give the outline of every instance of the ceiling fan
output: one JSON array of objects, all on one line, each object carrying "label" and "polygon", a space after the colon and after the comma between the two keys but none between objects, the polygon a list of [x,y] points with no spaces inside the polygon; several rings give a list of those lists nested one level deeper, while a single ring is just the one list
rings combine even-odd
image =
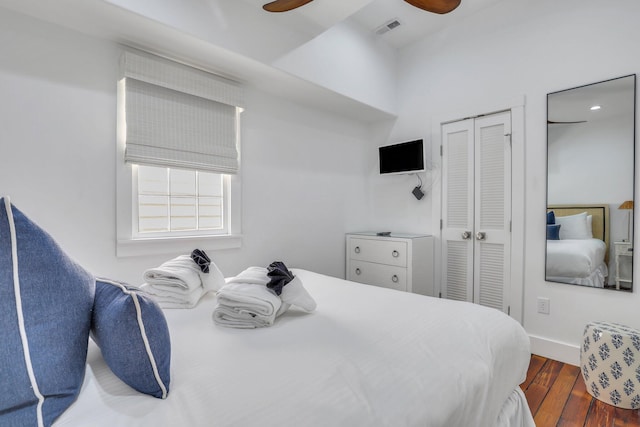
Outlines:
[{"label": "ceiling fan", "polygon": [[[416,7],[432,13],[443,14],[449,13],[459,6],[461,0],[404,0],[408,3]],[[284,12],[292,10],[311,2],[312,0],[276,0],[264,5],[263,9],[270,12]]]}]

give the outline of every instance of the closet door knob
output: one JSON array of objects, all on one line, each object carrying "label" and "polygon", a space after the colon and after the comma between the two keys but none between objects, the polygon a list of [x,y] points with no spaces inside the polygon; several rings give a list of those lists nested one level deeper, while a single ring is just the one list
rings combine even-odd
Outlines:
[{"label": "closet door knob", "polygon": [[396,258],[399,256],[399,252],[396,250],[395,249],[392,253],[392,255],[395,259]]},{"label": "closet door knob", "polygon": [[484,232],[478,232],[476,235],[476,239],[480,241],[485,240],[486,238],[486,233]]},{"label": "closet door knob", "polygon": [[392,281],[393,283],[397,283],[399,280],[398,276],[397,275],[393,275],[392,277]]},{"label": "closet door knob", "polygon": [[464,231],[461,236],[463,240],[469,240],[471,237],[471,232],[469,231]]},{"label": "closet door knob", "polygon": [[360,253],[361,251],[359,246],[357,246],[354,248],[354,252],[356,253]]},{"label": "closet door knob", "polygon": [[358,268],[357,267],[355,271],[356,275],[360,275],[361,274],[361,270]]}]

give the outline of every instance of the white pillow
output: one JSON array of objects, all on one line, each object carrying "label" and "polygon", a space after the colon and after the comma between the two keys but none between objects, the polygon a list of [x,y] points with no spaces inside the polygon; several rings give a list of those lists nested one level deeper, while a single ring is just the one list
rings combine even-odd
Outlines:
[{"label": "white pillow", "polygon": [[588,239],[592,238],[592,232],[587,220],[587,213],[584,212],[579,214],[567,216],[556,216],[556,224],[560,224],[560,240],[571,239]]}]

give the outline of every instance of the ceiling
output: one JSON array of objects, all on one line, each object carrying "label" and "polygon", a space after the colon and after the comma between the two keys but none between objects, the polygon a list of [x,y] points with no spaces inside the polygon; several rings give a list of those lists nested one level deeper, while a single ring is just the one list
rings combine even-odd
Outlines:
[{"label": "ceiling", "polygon": [[[458,8],[446,15],[440,15],[424,11],[414,7],[402,0],[317,0],[292,11],[280,14],[270,14],[265,11],[265,19],[278,19],[280,25],[289,26],[294,29],[307,28],[319,32],[325,31],[343,19],[350,18],[373,33],[387,22],[397,19],[401,25],[379,37],[394,48],[401,48],[430,35],[460,21],[465,17],[492,6],[503,0],[463,0]],[[264,0],[241,0],[259,9],[268,1]]]},{"label": "ceiling", "polygon": [[[365,35],[367,31],[392,48],[399,49],[439,31],[448,26],[459,25],[469,16],[507,0],[463,0],[458,8],[446,15],[433,14],[414,7],[402,0],[317,0],[290,12],[273,14],[263,10],[262,6],[268,0],[55,0],[0,0],[0,14],[4,8],[96,37],[140,48],[197,66],[302,104],[341,114],[368,122],[395,118],[395,112],[386,108],[335,90],[273,66],[276,60],[306,44],[313,39],[344,22],[357,26]],[[375,30],[385,23],[396,18],[402,25],[382,35],[375,35]]]},{"label": "ceiling", "polygon": [[400,22],[400,26],[382,35],[382,39],[395,48],[401,48],[435,33],[450,25],[452,25],[477,12],[492,6],[502,0],[463,0],[458,8],[446,15],[439,15],[418,9],[401,0],[374,0],[351,17],[364,27],[373,31],[391,19],[396,19]]}]

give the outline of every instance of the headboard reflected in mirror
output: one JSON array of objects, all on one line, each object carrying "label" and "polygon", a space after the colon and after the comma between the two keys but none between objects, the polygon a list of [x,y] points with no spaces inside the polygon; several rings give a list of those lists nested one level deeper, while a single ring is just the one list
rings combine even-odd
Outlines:
[{"label": "headboard reflected in mirror", "polygon": [[[554,222],[547,226],[546,280],[557,282],[601,288],[607,288],[609,272],[609,205],[549,205],[547,211],[548,222]],[[556,228],[558,233],[554,236],[549,233],[551,228]]]},{"label": "headboard reflected in mirror", "polygon": [[547,210],[549,212],[553,211],[556,218],[575,215],[586,212],[587,216],[592,216],[591,223],[592,237],[603,241],[609,249],[609,205],[605,204],[593,204],[591,205],[548,205]]},{"label": "headboard reflected in mirror", "polygon": [[[631,291],[633,276],[633,212],[635,169],[635,127],[636,75],[621,77],[547,94],[547,212],[553,211],[557,221],[551,225],[547,214],[546,281],[602,288]],[[591,223],[587,226],[585,222],[588,216]]]}]

